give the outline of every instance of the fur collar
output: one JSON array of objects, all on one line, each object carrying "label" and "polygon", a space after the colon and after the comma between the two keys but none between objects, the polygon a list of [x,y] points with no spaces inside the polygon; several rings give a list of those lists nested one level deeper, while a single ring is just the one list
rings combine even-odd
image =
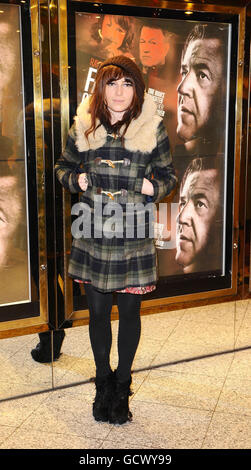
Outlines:
[{"label": "fur collar", "polygon": [[[156,115],[156,105],[151,95],[145,94],[145,97],[141,113],[139,117],[131,122],[125,135],[124,144],[126,149],[133,152],[138,151],[145,153],[149,153],[157,146],[156,135],[156,130],[162,118]],[[79,151],[82,152],[91,149],[95,150],[103,146],[106,142],[107,132],[102,124],[96,131],[94,137],[93,133],[89,134],[88,142],[84,134],[84,133],[90,126],[89,102],[89,98],[86,98],[79,106],[75,117],[76,129],[76,145]]]}]

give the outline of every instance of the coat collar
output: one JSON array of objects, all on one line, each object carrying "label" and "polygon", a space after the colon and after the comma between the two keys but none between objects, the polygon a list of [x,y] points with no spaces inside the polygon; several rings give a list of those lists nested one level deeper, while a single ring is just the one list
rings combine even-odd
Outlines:
[{"label": "coat collar", "polygon": [[[149,153],[156,147],[156,132],[158,125],[162,118],[155,114],[157,107],[152,97],[146,93],[141,113],[139,117],[131,122],[125,134],[124,143],[125,148],[130,151],[139,151]],[[99,126],[94,135],[93,133],[89,134],[88,142],[84,134],[91,124],[91,119],[89,111],[89,98],[86,98],[79,106],[75,117],[76,129],[76,146],[80,152],[86,151],[90,149],[97,149],[103,146],[106,142],[107,132],[103,125]]]}]

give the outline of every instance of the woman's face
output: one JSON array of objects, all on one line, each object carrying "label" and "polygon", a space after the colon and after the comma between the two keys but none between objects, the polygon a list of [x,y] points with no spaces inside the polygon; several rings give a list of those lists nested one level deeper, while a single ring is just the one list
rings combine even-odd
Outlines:
[{"label": "woman's face", "polygon": [[103,41],[104,41],[107,48],[116,50],[120,48],[124,40],[126,33],[126,31],[117,23],[115,21],[113,17],[109,15],[105,15],[103,21],[101,29],[101,34]]},{"label": "woman's face", "polygon": [[106,84],[105,95],[106,103],[110,111],[114,113],[124,113],[131,105],[134,94],[134,87],[132,81],[125,77],[121,77],[123,78],[117,80],[113,80]]}]

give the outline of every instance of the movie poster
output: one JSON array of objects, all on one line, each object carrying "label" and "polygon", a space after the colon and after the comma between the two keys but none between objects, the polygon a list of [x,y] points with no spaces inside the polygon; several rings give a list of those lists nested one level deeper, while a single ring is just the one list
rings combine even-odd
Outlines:
[{"label": "movie poster", "polygon": [[173,155],[173,160],[179,182],[176,194],[171,204],[163,202],[158,205],[158,217],[156,221],[156,244],[158,255],[159,278],[194,273],[224,275],[224,260],[226,196],[227,139],[230,39],[231,25],[217,22],[206,23],[197,21],[147,18],[77,12],[75,16],[76,38],[77,100],[78,104],[92,93],[98,66],[101,62],[110,57],[121,54],[125,55],[136,61],[142,71],[145,81],[147,93],[153,96],[157,104],[157,112],[163,119],[168,132]]},{"label": "movie poster", "polygon": [[0,63],[0,305],[17,303],[29,301],[30,296],[28,238],[27,215],[26,166],[24,128],[24,93],[23,89],[20,14],[19,6],[0,3],[0,42],[1,46]]}]

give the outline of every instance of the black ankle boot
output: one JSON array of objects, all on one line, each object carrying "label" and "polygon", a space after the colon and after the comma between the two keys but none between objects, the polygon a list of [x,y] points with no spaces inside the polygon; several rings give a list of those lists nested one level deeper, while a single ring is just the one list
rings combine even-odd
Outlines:
[{"label": "black ankle boot", "polygon": [[65,336],[64,330],[54,330],[53,333],[53,356],[52,358],[51,339],[51,332],[49,331],[43,332],[38,335],[40,340],[35,349],[31,350],[31,355],[34,360],[41,363],[46,363],[50,362],[59,358],[60,354],[61,347]]},{"label": "black ankle boot", "polygon": [[96,394],[95,399],[93,405],[93,415],[96,421],[101,421],[105,422],[108,421],[110,407],[114,391],[114,374],[112,371],[107,377],[101,378],[96,377],[95,381],[96,389]]},{"label": "black ankle boot", "polygon": [[112,402],[109,413],[109,422],[112,424],[122,424],[128,421],[132,421],[132,414],[129,408],[129,396],[133,394],[130,389],[131,381],[131,376],[128,381],[124,382],[120,382],[116,380],[114,396]]}]

